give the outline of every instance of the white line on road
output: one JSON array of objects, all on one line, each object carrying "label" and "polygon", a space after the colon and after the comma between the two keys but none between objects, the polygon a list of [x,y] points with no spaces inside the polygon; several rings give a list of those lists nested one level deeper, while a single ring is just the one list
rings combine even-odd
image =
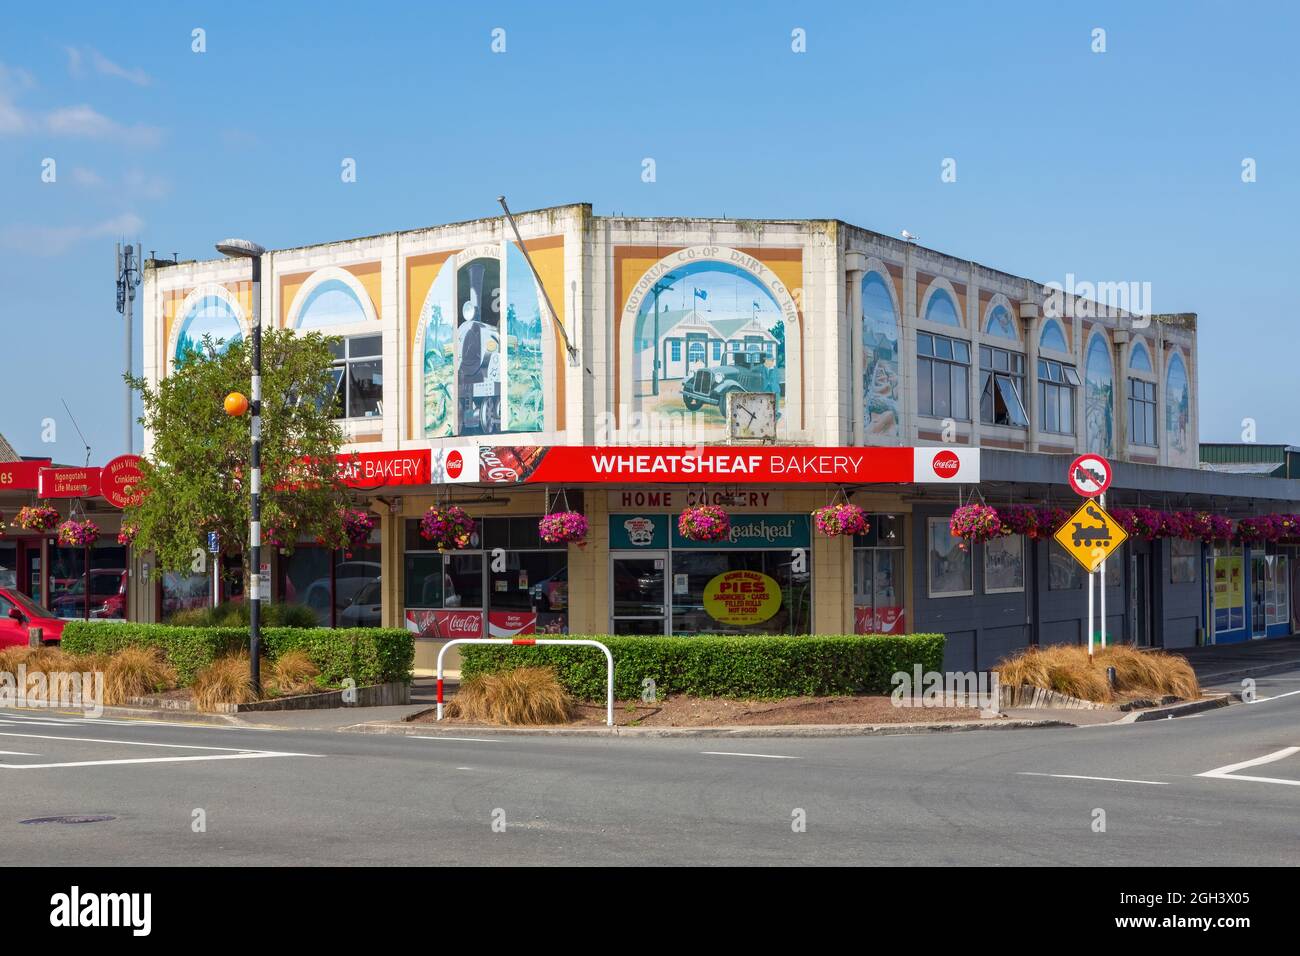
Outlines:
[{"label": "white line on road", "polygon": [[503,741],[497,739],[442,736],[430,736],[410,735],[410,739],[426,740],[449,741],[498,743]]},{"label": "white line on road", "polygon": [[1300,695],[1300,690],[1279,694],[1268,697],[1255,698],[1249,702],[1251,703],[1260,703],[1297,695]]},{"label": "white line on road", "polygon": [[1285,785],[1300,786],[1300,780],[1262,777],[1236,774],[1235,771],[1284,759],[1300,751],[1300,747],[1293,746],[1256,758],[1221,767],[1199,774],[1200,777],[1237,780],[1252,782],[1265,782]]},{"label": "white line on road", "polygon": [[0,731],[0,737],[14,737],[98,743],[120,745],[126,745],[196,750],[222,751],[227,752],[238,751],[257,752],[247,748],[221,747],[144,742],[98,738],[85,738],[43,734],[32,734]]},{"label": "white line on road", "polygon": [[704,755],[718,755],[727,756],[750,757],[773,759],[800,759],[794,756],[752,753],[704,751],[700,753]]},{"label": "white line on road", "polygon": [[1032,772],[1019,772],[1018,776],[1023,775],[1070,779],[1150,785],[1168,785],[1168,782],[1155,781],[1121,778],[1067,774],[1059,774]]},{"label": "white line on road", "polygon": [[249,752],[212,755],[205,755],[89,761],[36,764],[0,764],[0,769],[14,770],[104,766],[135,764],[176,763],[183,762],[251,759],[274,757],[308,757],[316,755],[293,753],[265,752]]},{"label": "white line on road", "polygon": [[0,750],[0,755],[11,756],[40,756],[38,754],[23,752]]}]

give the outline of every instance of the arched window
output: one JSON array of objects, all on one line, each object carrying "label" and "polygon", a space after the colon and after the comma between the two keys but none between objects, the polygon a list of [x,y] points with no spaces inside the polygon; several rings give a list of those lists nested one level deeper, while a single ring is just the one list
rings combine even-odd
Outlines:
[{"label": "arched window", "polygon": [[1152,372],[1153,368],[1147,348],[1142,342],[1135,342],[1130,355],[1129,368],[1134,371],[1145,372]]},{"label": "arched window", "polygon": [[957,327],[962,325],[955,305],[950,295],[943,289],[937,289],[932,294],[926,307],[925,319],[930,322]]},{"label": "arched window", "polygon": [[989,312],[985,330],[987,334],[1015,341],[1019,341],[1014,322],[1010,313],[1007,308],[999,304],[993,307]]},{"label": "arched window", "polygon": [[297,315],[295,327],[301,330],[318,329],[353,324],[367,320],[366,311],[355,290],[340,278],[330,278],[318,283],[308,294]]},{"label": "arched window", "polygon": [[896,308],[885,279],[879,272],[871,271],[865,274],[861,282],[863,369],[863,396],[865,407],[865,430],[868,435],[896,437],[900,434],[901,416],[898,390],[900,382],[898,362],[898,326]]},{"label": "arched window", "polygon": [[1050,318],[1044,325],[1040,337],[1040,347],[1065,352],[1069,352],[1069,346],[1059,322]]},{"label": "arched window", "polygon": [[1179,353],[1175,351],[1169,361],[1166,378],[1166,430],[1169,440],[1169,448],[1179,452],[1186,452],[1188,448],[1188,433],[1190,422],[1190,390],[1185,364]]},{"label": "arched window", "polygon": [[242,339],[242,324],[232,305],[222,296],[215,294],[206,294],[197,300],[186,313],[177,336],[173,359],[178,366],[192,358],[204,356],[209,347],[217,353],[221,353]]},{"label": "arched window", "polygon": [[1085,359],[1085,414],[1087,450],[1104,455],[1113,453],[1114,378],[1108,343],[1104,336],[1096,335],[1090,340]]}]

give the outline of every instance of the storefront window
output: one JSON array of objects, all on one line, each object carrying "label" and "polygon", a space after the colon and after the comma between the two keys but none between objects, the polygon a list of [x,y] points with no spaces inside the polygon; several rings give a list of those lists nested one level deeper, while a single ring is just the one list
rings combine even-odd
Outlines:
[{"label": "storefront window", "polygon": [[380,531],[376,529],[365,546],[346,552],[303,543],[280,561],[281,601],[306,607],[314,613],[321,627],[379,627],[382,622],[382,600]]},{"label": "storefront window", "polygon": [[952,536],[949,529],[949,518],[929,518],[927,523],[928,529],[929,597],[947,597],[973,594],[972,573],[972,557],[970,551],[960,549],[958,539]]},{"label": "storefront window", "polygon": [[904,559],[901,515],[873,514],[868,516],[869,528],[868,533],[854,537],[854,631],[861,634],[872,633],[880,634],[905,633],[906,625],[903,602],[904,586]]},{"label": "storefront window", "polygon": [[183,574],[175,572],[164,572],[161,582],[161,622],[169,622],[177,613],[211,606],[212,601],[212,573],[197,573]]},{"label": "storefront window", "polygon": [[1076,559],[1063,548],[1054,538],[1049,543],[1049,590],[1056,591],[1082,589],[1086,573]]},{"label": "storefront window", "polygon": [[802,634],[811,632],[811,570],[792,570],[792,557],[789,551],[717,551],[677,550],[672,555],[672,628],[674,634]]},{"label": "storefront window", "polygon": [[1024,540],[1022,535],[1010,535],[986,541],[983,546],[984,558],[984,593],[1020,592],[1024,590],[1025,581],[1024,570]]},{"label": "storefront window", "polygon": [[50,549],[51,559],[49,609],[59,617],[70,619],[124,619],[127,615],[128,575],[126,563],[126,548],[105,539],[89,549],[56,547]]},{"label": "storefront window", "polygon": [[16,588],[18,584],[18,568],[17,544],[12,542],[0,542],[0,587]]},{"label": "storefront window", "polygon": [[1216,632],[1239,630],[1245,628],[1245,601],[1243,556],[1240,548],[1227,548],[1216,551],[1214,559],[1214,583],[1213,587],[1214,605],[1214,624]]},{"label": "storefront window", "polygon": [[1200,557],[1200,542],[1191,540],[1172,538],[1170,542],[1170,577],[1171,583],[1194,583],[1197,579],[1197,567]]}]

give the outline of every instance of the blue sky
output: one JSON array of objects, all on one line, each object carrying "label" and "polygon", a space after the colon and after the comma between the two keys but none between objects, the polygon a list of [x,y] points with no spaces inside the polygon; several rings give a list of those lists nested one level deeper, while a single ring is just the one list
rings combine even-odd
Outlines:
[{"label": "blue sky", "polygon": [[[1300,16],[1292,4],[1102,3],[662,3],[650,4],[219,3],[156,4],[143,16],[96,3],[23,4],[7,10],[0,38],[0,315],[4,327],[0,429],[23,453],[79,462],[84,453],[59,400],[66,398],[101,463],[122,450],[121,322],[113,307],[112,243],[121,236],[181,258],[209,258],[214,240],[233,234],[284,247],[493,215],[500,192],[518,209],[589,200],[599,213],[843,219],[891,235],[906,227],[927,246],[1038,280],[1150,281],[1156,310],[1199,312],[1201,438],[1238,441],[1243,417],[1257,420],[1259,441],[1298,441],[1293,294],[1300,152],[1294,120]],[[340,182],[342,158],[357,160],[357,183]],[[58,442],[41,444],[42,419],[56,420]],[[491,53],[491,30],[506,30],[506,54]],[[791,53],[792,29],[806,30],[807,53]],[[641,182],[642,158],[656,159],[657,182]],[[191,52],[193,28],[206,30],[207,53]],[[44,158],[57,160],[57,182],[40,181]],[[940,164],[957,160],[957,182],[941,183]],[[1106,53],[1091,52],[1093,28],[1106,29]],[[1258,181],[1242,183],[1241,161],[1256,160]]]}]

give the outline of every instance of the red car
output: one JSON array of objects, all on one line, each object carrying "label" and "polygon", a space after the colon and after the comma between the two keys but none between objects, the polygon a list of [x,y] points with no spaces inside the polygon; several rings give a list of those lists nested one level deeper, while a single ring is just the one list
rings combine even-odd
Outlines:
[{"label": "red car", "polygon": [[41,627],[45,644],[57,644],[61,639],[64,622],[20,592],[11,588],[0,588],[0,647],[28,646],[28,627]]}]

